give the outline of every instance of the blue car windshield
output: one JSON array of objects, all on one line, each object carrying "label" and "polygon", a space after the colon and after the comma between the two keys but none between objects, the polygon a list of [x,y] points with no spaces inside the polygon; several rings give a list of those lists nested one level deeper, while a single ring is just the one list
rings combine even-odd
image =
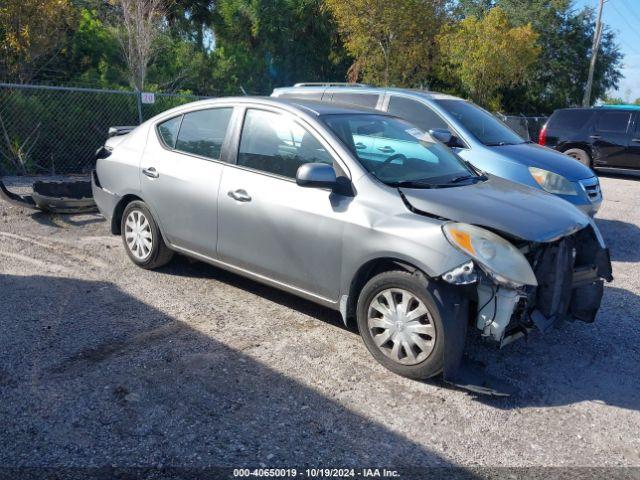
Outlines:
[{"label": "blue car windshield", "polygon": [[489,146],[493,146],[512,145],[525,143],[525,140],[505,124],[488,112],[469,102],[462,100],[441,99],[434,101],[452,116],[483,144]]},{"label": "blue car windshield", "polygon": [[372,114],[332,114],[321,117],[325,124],[335,133],[366,169],[380,181],[393,186],[405,186],[409,188],[425,188],[446,187],[471,183],[484,179],[448,148],[435,140],[432,136],[408,122],[394,117]]}]

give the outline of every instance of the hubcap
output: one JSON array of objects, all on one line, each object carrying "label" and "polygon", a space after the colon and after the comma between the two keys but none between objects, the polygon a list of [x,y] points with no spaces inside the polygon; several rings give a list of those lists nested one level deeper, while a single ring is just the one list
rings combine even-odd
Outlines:
[{"label": "hubcap", "polygon": [[125,239],[130,252],[139,260],[144,261],[150,256],[153,243],[153,238],[150,225],[145,215],[139,210],[133,210],[128,215],[125,222]]},{"label": "hubcap", "polygon": [[407,290],[393,288],[381,291],[374,297],[369,306],[367,324],[375,344],[384,355],[403,365],[415,365],[425,360],[431,353],[435,345],[436,333],[431,315],[423,302]]}]

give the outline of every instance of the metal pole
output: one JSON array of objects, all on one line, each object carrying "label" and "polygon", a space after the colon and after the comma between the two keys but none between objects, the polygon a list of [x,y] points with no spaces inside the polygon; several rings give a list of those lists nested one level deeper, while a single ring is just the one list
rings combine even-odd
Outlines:
[{"label": "metal pole", "polygon": [[592,52],[587,83],[583,100],[583,107],[589,107],[591,103],[591,98],[593,83],[594,72],[596,63],[597,55],[599,49],[602,33],[602,13],[605,0],[599,0],[598,12],[592,47]]},{"label": "metal pole", "polygon": [[142,124],[144,120],[143,117],[141,94],[141,93],[137,88],[136,91],[136,97],[138,113],[139,120],[139,124]]}]

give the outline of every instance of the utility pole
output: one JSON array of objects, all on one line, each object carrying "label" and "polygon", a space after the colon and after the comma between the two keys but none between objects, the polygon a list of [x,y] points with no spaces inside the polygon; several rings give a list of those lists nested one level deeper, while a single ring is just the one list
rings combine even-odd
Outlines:
[{"label": "utility pole", "polygon": [[593,42],[592,47],[592,52],[588,77],[587,83],[583,100],[583,107],[589,107],[591,102],[591,97],[594,73],[597,57],[602,35],[602,14],[605,0],[599,0],[598,12],[597,16]]}]

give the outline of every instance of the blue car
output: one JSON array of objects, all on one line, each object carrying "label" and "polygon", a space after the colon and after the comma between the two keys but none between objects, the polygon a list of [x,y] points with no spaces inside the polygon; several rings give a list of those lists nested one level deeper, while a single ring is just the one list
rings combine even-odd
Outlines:
[{"label": "blue car", "polygon": [[[444,142],[463,158],[482,171],[555,194],[571,203],[590,216],[594,216],[603,202],[598,178],[589,167],[566,155],[524,139],[490,113],[469,101],[456,97],[428,91],[388,88],[376,88],[363,85],[321,84],[305,84],[275,89],[271,96],[352,104],[388,112],[411,122]],[[377,151],[368,153],[391,156],[392,152]]]}]

